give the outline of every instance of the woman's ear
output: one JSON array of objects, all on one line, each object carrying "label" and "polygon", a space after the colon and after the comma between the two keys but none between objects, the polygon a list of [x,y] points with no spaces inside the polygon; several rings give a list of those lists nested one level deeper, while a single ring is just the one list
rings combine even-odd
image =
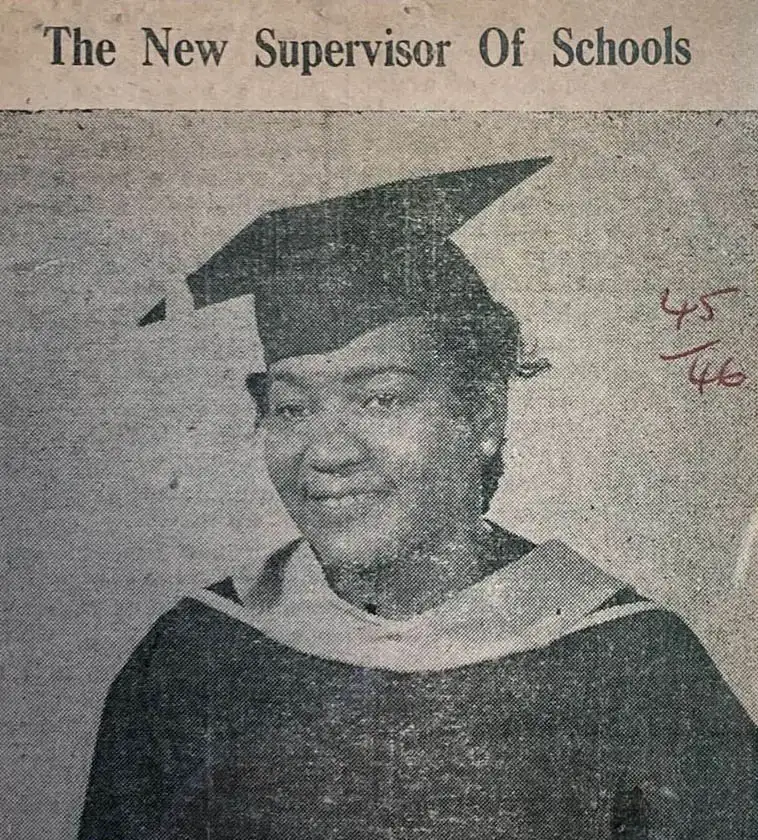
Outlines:
[{"label": "woman's ear", "polygon": [[488,404],[487,409],[480,418],[478,433],[479,437],[479,445],[485,460],[492,458],[501,450],[505,435],[506,413],[506,403],[504,395],[498,394],[499,399],[492,399]]},{"label": "woman's ear", "polygon": [[495,436],[488,435],[481,440],[480,447],[486,459],[492,458],[497,452],[499,448],[499,441]]}]

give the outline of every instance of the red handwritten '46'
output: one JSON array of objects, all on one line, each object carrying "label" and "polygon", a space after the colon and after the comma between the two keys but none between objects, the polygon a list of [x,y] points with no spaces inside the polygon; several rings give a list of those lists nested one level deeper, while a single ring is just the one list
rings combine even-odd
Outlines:
[{"label": "red handwritten '46'", "polygon": [[680,352],[669,354],[660,354],[660,358],[665,361],[673,361],[691,356],[693,357],[688,370],[688,380],[698,388],[699,393],[703,395],[706,385],[716,385],[726,387],[739,387],[746,381],[747,376],[743,371],[730,369],[734,362],[734,357],[728,357],[717,371],[710,361],[705,361],[702,367],[698,372],[698,365],[701,360],[700,353],[718,344],[721,339],[716,339]]},{"label": "red handwritten '46'", "polygon": [[696,368],[700,357],[695,356],[689,366],[688,378],[690,382],[698,387],[699,393],[704,393],[705,386],[712,384],[727,387],[740,387],[748,377],[743,371],[729,369],[734,361],[733,357],[728,357],[714,375],[709,375],[711,368],[710,362],[705,362],[702,370],[698,373]]}]

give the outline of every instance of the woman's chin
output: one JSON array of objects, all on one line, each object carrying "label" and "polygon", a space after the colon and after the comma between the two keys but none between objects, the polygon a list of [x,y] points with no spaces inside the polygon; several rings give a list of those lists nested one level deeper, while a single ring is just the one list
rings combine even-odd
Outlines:
[{"label": "woman's chin", "polygon": [[369,529],[365,527],[348,528],[326,534],[322,532],[306,536],[323,565],[331,568],[342,567],[376,568],[398,554],[398,541],[391,536],[392,532],[387,529],[380,533],[373,529]]}]

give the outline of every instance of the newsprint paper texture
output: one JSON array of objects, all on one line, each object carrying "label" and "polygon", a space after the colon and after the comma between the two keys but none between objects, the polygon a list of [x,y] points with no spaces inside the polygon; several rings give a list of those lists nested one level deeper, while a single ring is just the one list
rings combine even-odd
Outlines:
[{"label": "newsprint paper texture", "polygon": [[747,840],[758,837],[758,429],[758,84],[758,14],[752,2],[636,3],[364,2],[208,3],[3,0],[0,51],[2,445],[2,694],[0,835],[17,840],[428,838]]}]

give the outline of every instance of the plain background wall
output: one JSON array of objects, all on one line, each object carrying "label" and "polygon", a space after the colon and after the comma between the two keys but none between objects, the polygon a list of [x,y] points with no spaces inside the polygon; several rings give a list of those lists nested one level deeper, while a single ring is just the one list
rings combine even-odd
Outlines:
[{"label": "plain background wall", "polygon": [[[3,538],[2,635],[1,831],[14,840],[70,839],[75,829],[98,716],[107,685],[150,623],[183,593],[255,563],[291,529],[260,467],[243,374],[260,364],[248,299],[191,317],[181,279],[257,214],[275,207],[308,201],[396,178],[549,153],[555,162],[467,225],[456,237],[500,298],[521,314],[527,333],[553,362],[552,372],[513,387],[504,481],[493,505],[494,518],[535,540],[558,537],[685,615],[753,714],[758,714],[758,613],[753,596],[757,575],[747,527],[758,498],[756,237],[758,229],[758,118],[739,114],[227,114],[98,112],[0,115],[0,295]],[[734,355],[751,377],[744,388],[709,388],[702,396],[686,379],[686,363],[662,363],[659,354],[719,338],[713,359]],[[660,292],[670,285],[674,300],[734,284],[744,291],[721,299],[712,323],[691,317],[678,333],[659,307]],[[168,291],[171,321],[139,330],[135,320]]]}]

